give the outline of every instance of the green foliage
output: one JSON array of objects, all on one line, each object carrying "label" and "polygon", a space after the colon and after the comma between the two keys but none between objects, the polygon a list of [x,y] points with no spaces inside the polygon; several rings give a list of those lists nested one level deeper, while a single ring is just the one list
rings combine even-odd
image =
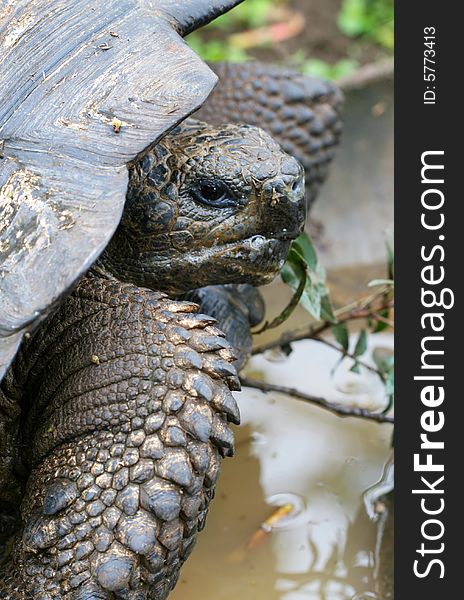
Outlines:
[{"label": "green foliage", "polygon": [[[349,336],[349,331],[346,323],[340,323],[332,326],[332,333],[341,347],[342,355],[339,362],[334,366],[333,371],[334,372],[343,360],[343,359],[349,352],[350,339]],[[358,360],[362,355],[364,355],[367,349],[367,332],[363,330],[359,333],[353,353],[349,356],[354,360],[354,362],[350,370],[351,371],[358,374],[360,373],[360,364]]]},{"label": "green foliage", "polygon": [[388,269],[388,276],[390,280],[394,280],[394,250],[392,244],[389,240],[387,240],[386,245],[388,261],[387,265]]},{"label": "green foliage", "polygon": [[352,372],[359,374],[360,372],[360,365],[357,359],[364,355],[367,349],[367,332],[363,329],[359,334],[355,347],[353,354],[354,359],[354,363],[350,370]]},{"label": "green foliage", "polygon": [[343,0],[342,7],[338,17],[338,24],[342,32],[351,37],[366,36],[372,39],[381,46],[388,50],[392,50],[394,46],[394,0]]},{"label": "green foliage", "polygon": [[354,72],[359,68],[359,63],[355,60],[348,58],[340,60],[334,64],[330,64],[325,61],[317,59],[307,59],[301,64],[300,69],[303,74],[309,76],[315,76],[330,80],[337,80]]},{"label": "green foliage", "polygon": [[384,319],[384,321],[377,321],[374,326],[372,330],[372,333],[379,333],[385,330],[389,327],[388,322],[389,315],[389,311],[388,309],[384,309],[384,310],[379,311],[378,315]]},{"label": "green foliage", "polygon": [[[295,292],[288,306],[271,323],[267,322],[258,333],[282,324],[291,314],[299,303],[317,322],[307,335],[308,339],[314,339],[338,348],[340,352],[340,358],[332,369],[332,375],[347,356],[353,361],[350,371],[359,374],[362,367],[374,370],[384,383],[387,405],[383,412],[387,413],[394,404],[394,356],[391,350],[377,347],[372,354],[375,368],[362,360],[368,349],[368,335],[379,332],[392,325],[388,308],[393,298],[394,288],[393,271],[394,257],[391,245],[387,244],[388,266],[388,275],[392,279],[370,282],[376,285],[380,285],[382,289],[356,304],[340,309],[334,314],[327,287],[325,273],[318,261],[317,255],[310,239],[306,234],[301,234],[293,243],[286,263],[281,271],[282,280]],[[367,314],[362,316],[366,323],[365,327],[358,334],[353,349],[350,349],[350,333],[349,324],[352,319],[359,319],[360,309]],[[321,331],[331,330],[338,346],[321,338]],[[287,355],[291,352],[291,347],[288,341],[283,349]],[[378,302],[382,302],[382,307],[374,308]]]},{"label": "green foliage", "polygon": [[299,304],[315,319],[327,321],[332,323],[336,322],[328,290],[326,284],[326,274],[324,269],[319,265],[316,253],[311,241],[306,233],[302,233],[293,243],[286,262],[281,271],[281,279],[295,292],[290,302],[279,315],[270,322],[266,322],[255,334],[277,327],[287,320]]},{"label": "green foliage", "polygon": [[344,352],[348,352],[349,346],[349,335],[348,330],[346,324],[339,324],[332,327],[332,332],[335,338],[342,348]]},{"label": "green foliage", "polygon": [[[366,328],[359,331],[354,347],[350,353],[350,335],[348,325],[351,317],[340,317],[338,322],[334,314],[326,285],[325,273],[320,267],[314,247],[306,234],[302,234],[293,244],[286,263],[281,272],[282,280],[289,285],[294,292],[292,300],[283,312],[270,324],[266,323],[266,329],[283,323],[299,303],[316,319],[324,323],[323,329],[330,328],[339,348],[341,355],[340,360],[334,365],[333,374],[346,356],[354,360],[350,370],[358,375],[363,364],[361,359],[368,351],[368,334],[382,331],[390,326],[389,309],[373,310],[372,315],[366,315]],[[377,348],[372,356],[378,374],[384,383],[387,403],[384,413],[389,411],[394,401],[394,355],[389,349]],[[369,299],[368,304],[375,298],[387,301],[393,298],[394,286],[394,258],[392,246],[387,242],[387,260],[388,275],[391,279],[373,281],[370,285],[378,285],[382,288]],[[338,315],[342,314],[347,308],[336,311]],[[376,315],[380,316],[383,320],[379,320]],[[323,305],[327,300],[327,307]],[[319,339],[316,335],[313,339]]]},{"label": "green foliage", "polygon": [[189,35],[186,40],[193,50],[205,60],[211,62],[227,61],[237,63],[244,62],[251,58],[246,51],[234,45],[226,34],[219,38],[213,36],[212,39],[203,35],[204,31],[231,33],[237,31],[261,27],[265,24],[273,4],[273,0],[245,0],[247,1],[216,19],[200,32],[195,32]]},{"label": "green foliage", "polygon": [[289,285],[295,293],[299,290],[303,281],[304,287],[299,299],[299,303],[311,316],[317,320],[323,319],[328,321],[335,322],[335,320],[326,283],[326,272],[318,262],[317,256],[311,241],[306,233],[302,233],[293,243],[286,263],[281,272],[281,276],[284,282]]},{"label": "green foliage", "polygon": [[388,399],[387,405],[383,412],[387,413],[393,405],[394,401],[394,356],[391,351],[381,348],[376,348],[373,353],[373,359],[385,383],[387,399]]},{"label": "green foliage", "polygon": [[[373,287],[380,286],[386,290],[385,294],[388,295],[389,292],[392,296],[394,293],[394,251],[391,243],[388,239],[386,243],[387,257],[387,267],[388,279],[376,279],[369,282],[367,287]],[[378,320],[374,323],[370,322],[372,333],[378,333],[383,331],[389,327],[388,321],[389,317],[389,309],[380,310],[378,314],[385,321]]]},{"label": "green foliage", "polygon": [[265,23],[268,16],[274,5],[274,0],[247,0],[234,9],[223,15],[211,23],[210,27],[229,31],[237,29],[250,28],[256,28],[260,27]]},{"label": "green foliage", "polygon": [[360,333],[355,346],[354,355],[355,357],[359,357],[361,356],[366,352],[367,348],[367,334],[365,330],[362,330]]},{"label": "green foliage", "polygon": [[[247,0],[234,9],[219,17],[202,30],[191,34],[187,38],[189,45],[205,60],[212,62],[224,61],[243,62],[253,57],[242,48],[237,47],[232,34],[263,27],[269,22],[269,18],[276,6],[275,0]],[[394,13],[393,0],[343,0],[341,10],[337,17],[339,26],[342,32],[351,37],[367,37],[389,51],[393,50],[394,36]],[[332,64],[317,58],[308,58],[303,51],[298,51],[289,59],[304,75],[321,77],[330,80],[336,80],[349,75],[359,69],[359,62],[353,57],[354,43],[348,50],[348,56]]]},{"label": "green foliage", "polygon": [[246,51],[231,44],[227,39],[223,40],[217,39],[207,40],[203,39],[200,33],[194,32],[188,36],[187,40],[191,48],[206,61],[215,62],[225,61],[239,63],[244,62],[250,58]]},{"label": "green foliage", "polygon": [[260,330],[254,333],[260,333],[268,329],[276,328],[287,320],[296,308],[301,300],[303,294],[307,283],[307,278],[305,270],[305,266],[297,261],[295,264],[295,268],[298,273],[299,280],[294,276],[293,271],[287,270],[288,268],[286,264],[283,268],[281,274],[283,281],[288,278],[287,282],[289,283],[295,281],[297,284],[297,288],[290,302],[280,314],[270,322],[266,322]]},{"label": "green foliage", "polygon": [[291,55],[290,59],[290,63],[304,75],[311,76],[320,77],[327,80],[336,80],[355,72],[359,67],[358,61],[350,58],[344,58],[333,64],[327,62],[316,58],[308,58],[306,53],[302,50],[298,50]]}]

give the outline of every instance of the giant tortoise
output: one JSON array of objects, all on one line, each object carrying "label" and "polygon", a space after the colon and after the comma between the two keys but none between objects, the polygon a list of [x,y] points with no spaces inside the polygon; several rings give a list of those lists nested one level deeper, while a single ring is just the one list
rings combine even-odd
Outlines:
[{"label": "giant tortoise", "polygon": [[[262,317],[262,307],[254,287],[271,281],[283,264],[292,240],[302,229],[306,212],[303,167],[281,148],[291,149],[306,166],[306,197],[312,200],[338,137],[340,96],[331,85],[260,65],[221,66],[225,80],[203,110],[207,123],[189,117],[203,104],[216,83],[216,76],[189,48],[181,37],[239,3],[235,0],[0,0],[0,379],[0,539],[3,554],[0,575],[0,599],[166,599],[204,523],[219,471],[220,458],[233,454],[233,435],[227,423],[239,423],[239,412],[231,391],[240,388],[236,372],[249,350],[249,328]],[[274,141],[258,124],[278,137]]]}]

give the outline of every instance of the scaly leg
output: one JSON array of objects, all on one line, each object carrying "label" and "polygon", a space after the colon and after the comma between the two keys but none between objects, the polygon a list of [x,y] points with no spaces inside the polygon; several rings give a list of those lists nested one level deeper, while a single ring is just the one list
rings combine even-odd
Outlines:
[{"label": "scaly leg", "polygon": [[237,353],[237,359],[235,363],[237,370],[241,369],[251,355],[252,343],[251,327],[255,326],[263,320],[265,312],[264,300],[258,289],[248,284],[235,285],[231,284],[221,285],[209,286],[192,291],[186,295],[186,299],[199,303],[201,312],[211,316],[217,320],[219,328],[224,332],[226,338]]},{"label": "scaly leg", "polygon": [[11,560],[0,579],[0,597],[12,600],[27,598],[47,600],[165,599],[177,580],[181,566],[193,548],[198,530],[202,529],[219,472],[221,457],[233,454],[233,437],[226,421],[239,422],[238,408],[228,388],[238,388],[231,348],[208,316],[197,314],[195,304],[171,301],[159,294],[116,282],[87,276],[22,351],[13,368],[13,372],[30,372],[24,388],[28,412],[23,424],[23,440],[28,444],[24,459],[32,468],[21,510],[24,528],[17,540]]}]

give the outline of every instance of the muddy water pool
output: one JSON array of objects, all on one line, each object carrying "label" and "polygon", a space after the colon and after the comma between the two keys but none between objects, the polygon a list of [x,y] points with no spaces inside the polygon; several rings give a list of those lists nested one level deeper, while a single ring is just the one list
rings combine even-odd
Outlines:
[{"label": "muddy water pool", "polygon": [[[374,579],[377,526],[367,515],[363,493],[379,480],[391,451],[391,427],[354,418],[342,419],[317,408],[279,394],[264,394],[257,390],[246,389],[237,395],[242,414],[243,425],[236,429],[237,453],[234,459],[225,461],[216,496],[211,508],[205,531],[201,533],[197,548],[183,570],[179,584],[171,598],[177,600],[334,600],[378,598]],[[350,363],[342,364],[332,377],[331,371],[338,358],[337,352],[316,342],[306,341],[295,344],[293,354],[284,362],[272,362],[261,356],[254,358],[248,367],[248,374],[277,384],[289,386],[336,401],[373,409],[381,408],[384,401],[382,385],[373,374],[365,370],[359,375],[349,372]],[[270,532],[257,534],[261,525],[280,506],[292,504],[294,513],[280,519]],[[391,348],[393,339],[388,335],[378,335],[373,340],[376,346]]]}]

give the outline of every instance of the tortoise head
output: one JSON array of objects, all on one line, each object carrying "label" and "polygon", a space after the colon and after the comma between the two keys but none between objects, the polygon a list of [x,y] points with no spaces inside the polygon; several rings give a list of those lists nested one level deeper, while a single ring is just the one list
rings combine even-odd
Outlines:
[{"label": "tortoise head", "polygon": [[119,228],[102,256],[103,263],[117,278],[150,288],[176,294],[211,284],[238,283],[265,284],[273,279],[284,263],[292,240],[302,231],[305,218],[303,169],[297,161],[288,155],[263,130],[247,125],[229,125],[214,127],[190,119],[176,129],[130,168],[130,179],[125,209]]}]

